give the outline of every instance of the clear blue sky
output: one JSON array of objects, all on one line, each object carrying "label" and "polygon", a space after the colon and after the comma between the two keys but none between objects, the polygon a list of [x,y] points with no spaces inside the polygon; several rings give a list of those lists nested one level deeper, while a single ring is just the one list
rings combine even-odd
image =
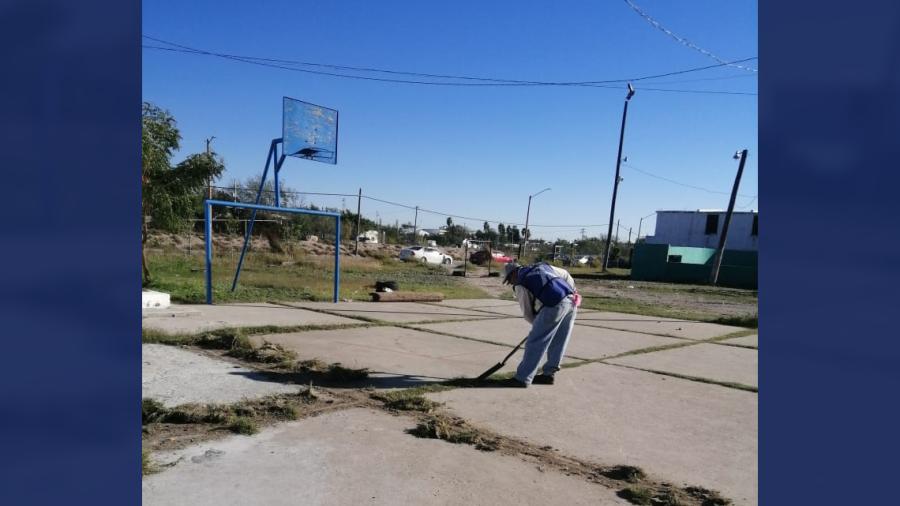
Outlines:
[{"label": "clear blue sky", "polygon": [[[227,169],[221,183],[261,174],[270,140],[281,135],[281,96],[289,96],[340,110],[339,162],[336,166],[289,158],[281,172],[286,185],[301,191],[365,194],[460,215],[524,223],[528,194],[553,187],[532,201],[532,225],[594,225],[607,223],[625,89],[570,87],[475,88],[422,86],[339,79],[249,65],[219,58],[144,49],[143,56],[143,98],[173,112],[183,136],[182,155],[205,149],[204,138],[214,135],[213,148],[224,157]],[[661,73],[715,64],[714,60],[679,43],[650,25],[621,0],[564,2],[510,1],[475,2],[361,1],[186,2],[147,0],[143,1],[143,33],[193,47],[234,54],[438,74],[455,74],[527,80],[595,81]],[[738,147],[751,150],[739,193],[757,196],[757,96],[642,91],[642,87],[757,92],[755,73],[727,67],[636,83],[637,92],[630,104],[624,152],[632,166],[691,185],[729,193],[738,164],[730,157]],[[733,61],[757,55],[757,2],[633,0],[642,9],[672,31],[720,57]],[[679,186],[623,167],[616,214],[624,230],[637,227],[640,218],[660,209],[726,208],[729,196]],[[390,224],[413,220],[412,211],[363,200],[363,214]],[[579,237],[581,228],[534,228],[534,236],[547,239]],[[421,227],[444,225],[447,217],[419,213]],[[342,207],[341,198],[311,197],[313,204]],[[759,201],[741,197],[737,205],[757,210]],[[586,227],[588,236],[606,234],[606,227]],[[644,220],[643,236],[652,231],[653,217]],[[480,229],[482,222],[453,220]],[[346,198],[346,207],[355,209],[355,199]]]}]

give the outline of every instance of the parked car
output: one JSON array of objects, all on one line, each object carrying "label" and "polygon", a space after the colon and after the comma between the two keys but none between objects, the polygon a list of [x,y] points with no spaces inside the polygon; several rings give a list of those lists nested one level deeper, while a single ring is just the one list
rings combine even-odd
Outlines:
[{"label": "parked car", "polygon": [[418,261],[423,263],[438,264],[444,264],[448,265],[453,262],[453,258],[437,249],[432,247],[414,246],[404,248],[400,251],[399,258],[405,261]]},{"label": "parked car", "polygon": [[[477,265],[483,265],[487,263],[489,256],[488,250],[481,250],[471,254],[468,260]],[[490,253],[491,256],[494,262],[501,263],[507,263],[512,261],[513,259],[501,252],[495,251]]]}]

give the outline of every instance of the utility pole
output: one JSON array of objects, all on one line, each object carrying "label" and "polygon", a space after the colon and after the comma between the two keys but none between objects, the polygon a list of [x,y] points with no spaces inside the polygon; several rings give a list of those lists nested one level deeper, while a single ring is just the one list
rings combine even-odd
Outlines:
[{"label": "utility pole", "polygon": [[523,258],[524,246],[527,243],[530,236],[529,222],[530,214],[530,207],[532,199],[533,198],[544,192],[552,189],[548,187],[532,195],[529,195],[527,210],[526,215],[525,228],[522,232],[521,242],[520,243],[518,255],[519,259]]},{"label": "utility pole", "polygon": [[[208,160],[211,154],[210,145],[212,140],[216,138],[215,136],[210,136],[212,137],[206,139],[206,151],[207,158]],[[208,195],[208,199],[213,199],[212,184],[212,176],[208,180],[207,190]]]},{"label": "utility pole", "polygon": [[628,238],[628,242],[629,246],[631,244],[632,228],[633,227],[629,227],[628,233],[629,232]]},{"label": "utility pole", "polygon": [[617,220],[616,223],[616,231],[615,240],[617,244],[619,241],[619,236],[620,220]]},{"label": "utility pole", "polygon": [[628,107],[629,102],[635,92],[632,85],[629,83],[627,84],[628,92],[625,99],[621,125],[615,176],[607,238],[607,247],[602,266],[602,272],[607,272],[607,268],[611,250],[611,245],[612,229],[615,212],[615,207],[618,187],[620,180],[620,167],[622,159],[622,152],[624,136]]},{"label": "utility pole", "polygon": [[725,248],[728,231],[734,208],[740,182],[748,153],[747,149],[735,153],[734,158],[740,160],[738,169],[732,191],[727,212],[725,218],[718,248],[717,248],[712,269],[710,276],[710,284],[715,285],[717,284],[719,272]]},{"label": "utility pole", "polygon": [[358,198],[357,216],[356,231],[355,250],[354,254],[358,256],[359,246],[359,237],[361,233],[361,201],[362,191],[359,187]]},{"label": "utility pole", "polygon": [[413,242],[414,244],[418,244],[417,235],[417,224],[418,206],[416,206],[415,209],[414,227],[413,238]]}]

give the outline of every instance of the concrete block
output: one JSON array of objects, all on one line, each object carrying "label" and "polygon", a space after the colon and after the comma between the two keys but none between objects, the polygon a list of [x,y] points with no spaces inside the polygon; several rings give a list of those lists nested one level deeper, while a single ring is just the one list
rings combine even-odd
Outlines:
[{"label": "concrete block", "polygon": [[[681,342],[676,339],[595,327],[576,325],[566,352],[567,356],[582,359],[596,359],[644,348]],[[521,318],[507,318],[481,321],[459,322],[446,322],[413,326],[419,328],[506,344],[512,346],[517,344],[531,331],[531,325]]]},{"label": "concrete block", "polygon": [[299,390],[299,386],[271,382],[252,370],[194,352],[173,346],[154,344],[143,344],[142,349],[142,397],[155,399],[170,407],[187,403],[234,403],[246,398],[256,398],[279,393],[294,393]]},{"label": "concrete block", "polygon": [[688,321],[670,318],[607,312],[596,312],[581,316],[577,323],[581,325],[603,327],[636,332],[698,340],[702,340],[720,336],[743,330],[742,328],[709,323]]},{"label": "concrete block", "polygon": [[[378,387],[414,386],[423,382],[446,380],[461,377],[476,377],[499,361],[510,351],[508,347],[439,335],[427,332],[393,327],[374,327],[279,334],[250,337],[257,345],[265,341],[281,345],[296,352],[301,359],[317,358],[329,363],[338,362],[350,368],[369,368],[372,385]],[[519,353],[500,371],[513,371],[518,364]]]},{"label": "concrete block", "polygon": [[733,338],[721,341],[723,343],[734,344],[757,347],[758,349],[758,334],[753,334],[755,335],[750,335],[741,337]]},{"label": "concrete block", "polygon": [[437,304],[432,304],[401,302],[382,303],[368,302],[344,302],[336,304],[317,302],[284,302],[293,307],[322,310],[337,314],[353,317],[358,317],[385,322],[396,323],[414,323],[432,321],[443,321],[481,319],[495,317],[486,313],[450,307],[444,307]]},{"label": "concrete block", "polygon": [[236,304],[208,305],[174,305],[166,310],[143,311],[142,327],[172,333],[195,333],[228,327],[251,327],[272,325],[277,326],[322,325],[350,324],[361,323],[356,320],[289,307],[264,303],[240,303]]},{"label": "concrete block", "polygon": [[613,490],[559,473],[541,471],[535,465],[511,456],[478,451],[468,446],[415,437],[404,432],[414,426],[414,419],[361,409],[351,409],[269,427],[252,437],[235,436],[194,446],[158,457],[177,464],[161,472],[142,479],[142,502],[145,506],[183,504],[198,506],[219,506],[261,504],[273,506],[316,505],[473,505],[520,504],[627,505]]},{"label": "concrete block", "polygon": [[639,466],[652,475],[677,484],[698,485],[718,490],[739,505],[757,505],[758,397],[755,393],[598,363],[592,363],[560,372],[554,386],[533,386],[526,389],[461,389],[427,395],[433,400],[447,403],[449,410],[473,423],[491,428],[499,433],[559,449],[561,453],[607,465],[627,464]]},{"label": "concrete block", "polygon": [[755,387],[758,386],[758,351],[750,349],[706,343],[643,354],[627,356],[610,360],[610,363],[626,365],[652,370],[703,378],[723,382],[731,382]]}]

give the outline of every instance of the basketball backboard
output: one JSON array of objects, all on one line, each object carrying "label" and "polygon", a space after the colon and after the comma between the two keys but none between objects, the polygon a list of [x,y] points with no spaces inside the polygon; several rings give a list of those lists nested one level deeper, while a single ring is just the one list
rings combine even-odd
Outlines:
[{"label": "basketball backboard", "polygon": [[327,163],[336,164],[337,152],[338,111],[287,97],[283,97],[283,153],[288,156],[293,156]]}]

